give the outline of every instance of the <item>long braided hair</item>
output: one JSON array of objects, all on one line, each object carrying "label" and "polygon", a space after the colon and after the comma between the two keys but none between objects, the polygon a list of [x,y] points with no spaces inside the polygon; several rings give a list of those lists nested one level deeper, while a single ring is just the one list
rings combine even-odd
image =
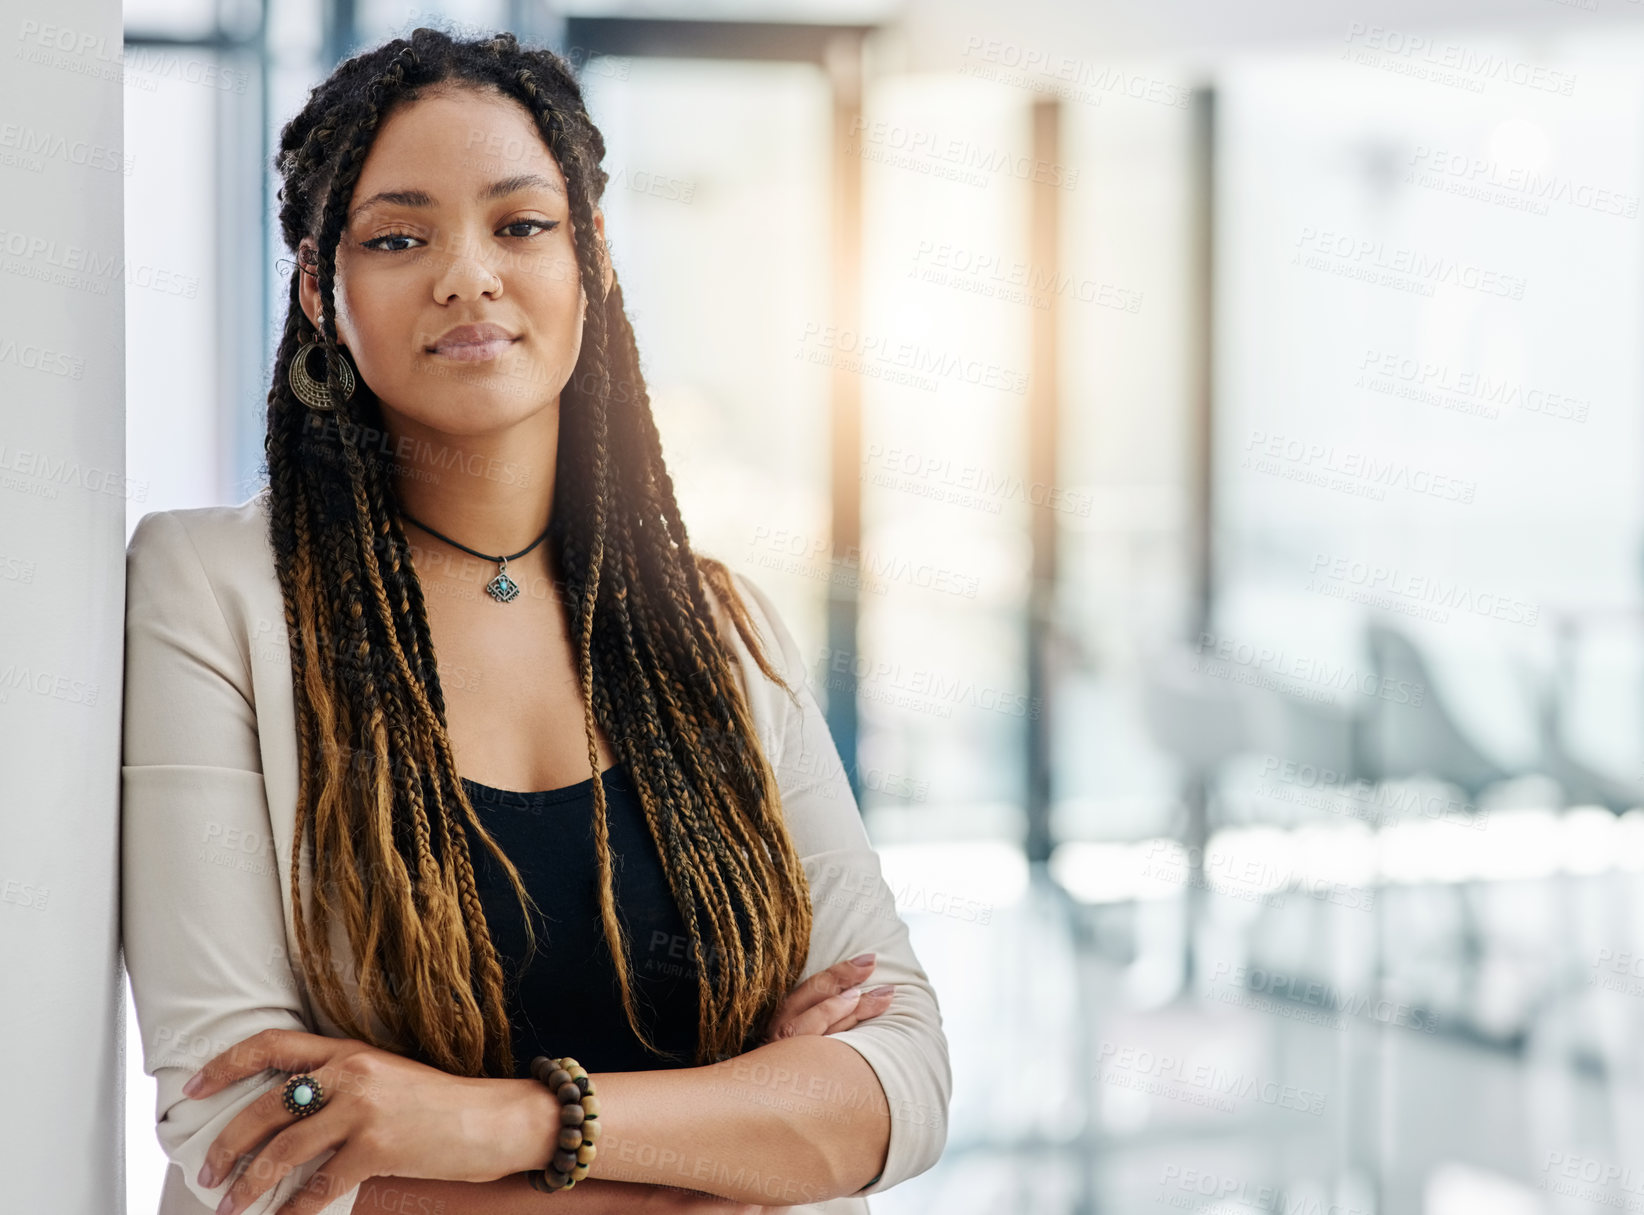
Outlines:
[{"label": "long braided hair", "polygon": [[[578,362],[563,392],[549,543],[558,562],[577,655],[591,770],[598,774],[597,720],[632,779],[688,935],[700,997],[695,1064],[747,1051],[804,970],[812,921],[808,883],[781,814],[780,797],[707,597],[710,588],[765,676],[794,692],[770,665],[725,565],[691,550],[664,460],[619,282],[608,293],[593,212],[607,182],[603,143],[568,64],[550,50],[522,47],[511,33],[466,40],[421,27],[341,63],[282,130],[277,160],[282,237],[294,255],[305,236],[318,244],[319,332],[301,309],[297,266],[266,405],[270,534],[290,638],[300,767],[290,886],[301,965],[312,996],[347,1034],[461,1075],[516,1076],[502,968],[479,900],[465,825],[499,862],[523,907],[531,903],[518,871],[477,817],[455,769],[425,602],[394,503],[390,465],[364,436],[382,433],[380,404],[362,380],[324,424],[290,391],[287,371],[302,341],[321,341],[333,400],[341,396],[334,304],[336,253],[352,194],[375,134],[389,113],[436,85],[473,88],[516,100],[530,114],[566,181],[579,274],[587,299]],[[614,896],[603,781],[593,780],[600,916],[630,1027],[647,1049],[666,1057],[645,1029]],[[383,1039],[346,997],[324,926],[340,919],[358,969],[358,998],[389,1030]],[[311,854],[318,924],[310,924],[297,875],[305,846]]]}]

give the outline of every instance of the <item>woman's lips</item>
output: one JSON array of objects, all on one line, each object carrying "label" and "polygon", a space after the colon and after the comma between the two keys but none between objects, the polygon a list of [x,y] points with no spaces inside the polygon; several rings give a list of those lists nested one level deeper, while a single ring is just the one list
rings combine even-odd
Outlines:
[{"label": "woman's lips", "polygon": [[468,362],[479,362],[496,358],[517,339],[496,339],[478,342],[467,342],[449,343],[435,347],[432,353],[455,361]]}]

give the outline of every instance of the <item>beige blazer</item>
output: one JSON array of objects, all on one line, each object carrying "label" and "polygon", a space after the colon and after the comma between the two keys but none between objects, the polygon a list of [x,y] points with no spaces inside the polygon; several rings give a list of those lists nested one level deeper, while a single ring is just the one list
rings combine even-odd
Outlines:
[{"label": "beige blazer", "polygon": [[[266,490],[237,506],[159,511],[142,518],[128,547],[122,786],[123,949],[135,1000],[145,1071],[157,1081],[156,1136],[171,1162],[158,1215],[210,1215],[230,1183],[201,1188],[196,1179],[209,1144],[239,1110],[286,1078],[270,1069],[200,1101],[182,1097],[181,1086],[210,1057],[266,1027],[286,1027],[340,1037],[340,1029],[311,1005],[296,958],[288,880],[297,777],[292,677],[282,599],[266,535]],[[952,1079],[936,994],[913,951],[807,679],[803,653],[765,593],[746,577],[736,575],[770,657],[800,694],[801,710],[761,673],[732,627],[725,624],[761,742],[775,765],[787,822],[809,879],[816,911],[806,975],[868,950],[878,955],[871,981],[897,987],[888,1012],[834,1036],[855,1048],[877,1073],[890,1106],[889,1152],[882,1175],[858,1194],[796,1209],[818,1215],[868,1212],[865,1197],[930,1169],[944,1148]],[[248,1211],[275,1212],[316,1170],[329,1153],[292,1172]],[[350,1213],[359,1187],[325,1207],[325,1215]],[[300,882],[309,901],[311,860],[305,848]],[[331,935],[338,957],[351,957],[338,925]],[[773,1085],[773,1116],[781,1090]]]}]

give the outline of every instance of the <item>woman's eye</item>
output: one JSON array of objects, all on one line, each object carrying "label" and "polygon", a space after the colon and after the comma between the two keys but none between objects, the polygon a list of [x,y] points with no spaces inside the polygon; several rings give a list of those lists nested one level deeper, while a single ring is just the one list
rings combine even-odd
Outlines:
[{"label": "woman's eye", "polygon": [[[371,239],[361,242],[362,247],[387,252],[397,252],[403,250],[384,247],[384,242],[401,240],[414,241],[420,239],[408,233],[387,233]],[[532,227],[550,231],[558,226],[559,221],[519,220],[504,226],[499,232],[508,232],[512,229]],[[530,239],[536,233],[513,233],[517,239]]]},{"label": "woman's eye", "polygon": [[[396,240],[413,240],[418,239],[408,234],[390,233],[361,242],[362,247],[370,249],[377,249],[381,247],[381,242]],[[398,251],[386,249],[382,251]]]},{"label": "woman's eye", "polygon": [[550,231],[558,226],[558,221],[520,220],[505,226],[504,230],[525,226],[532,226],[540,228],[544,231]]}]

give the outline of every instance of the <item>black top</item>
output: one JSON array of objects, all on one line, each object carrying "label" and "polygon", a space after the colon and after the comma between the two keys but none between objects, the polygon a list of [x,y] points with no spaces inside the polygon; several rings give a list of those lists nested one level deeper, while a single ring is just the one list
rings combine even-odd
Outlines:
[{"label": "black top", "polygon": [[571,1056],[591,1072],[645,1070],[693,1066],[698,1033],[697,984],[687,931],[669,888],[638,797],[621,763],[603,772],[617,913],[626,930],[637,1003],[651,1041],[676,1056],[668,1059],[646,1050],[629,1026],[599,914],[593,778],[551,791],[506,791],[461,778],[477,815],[515,866],[541,914],[532,915],[537,947],[523,974],[519,963],[526,950],[523,915],[513,888],[487,848],[468,832],[480,897],[504,971],[512,1027],[516,1078],[527,1078],[533,1056]]}]

